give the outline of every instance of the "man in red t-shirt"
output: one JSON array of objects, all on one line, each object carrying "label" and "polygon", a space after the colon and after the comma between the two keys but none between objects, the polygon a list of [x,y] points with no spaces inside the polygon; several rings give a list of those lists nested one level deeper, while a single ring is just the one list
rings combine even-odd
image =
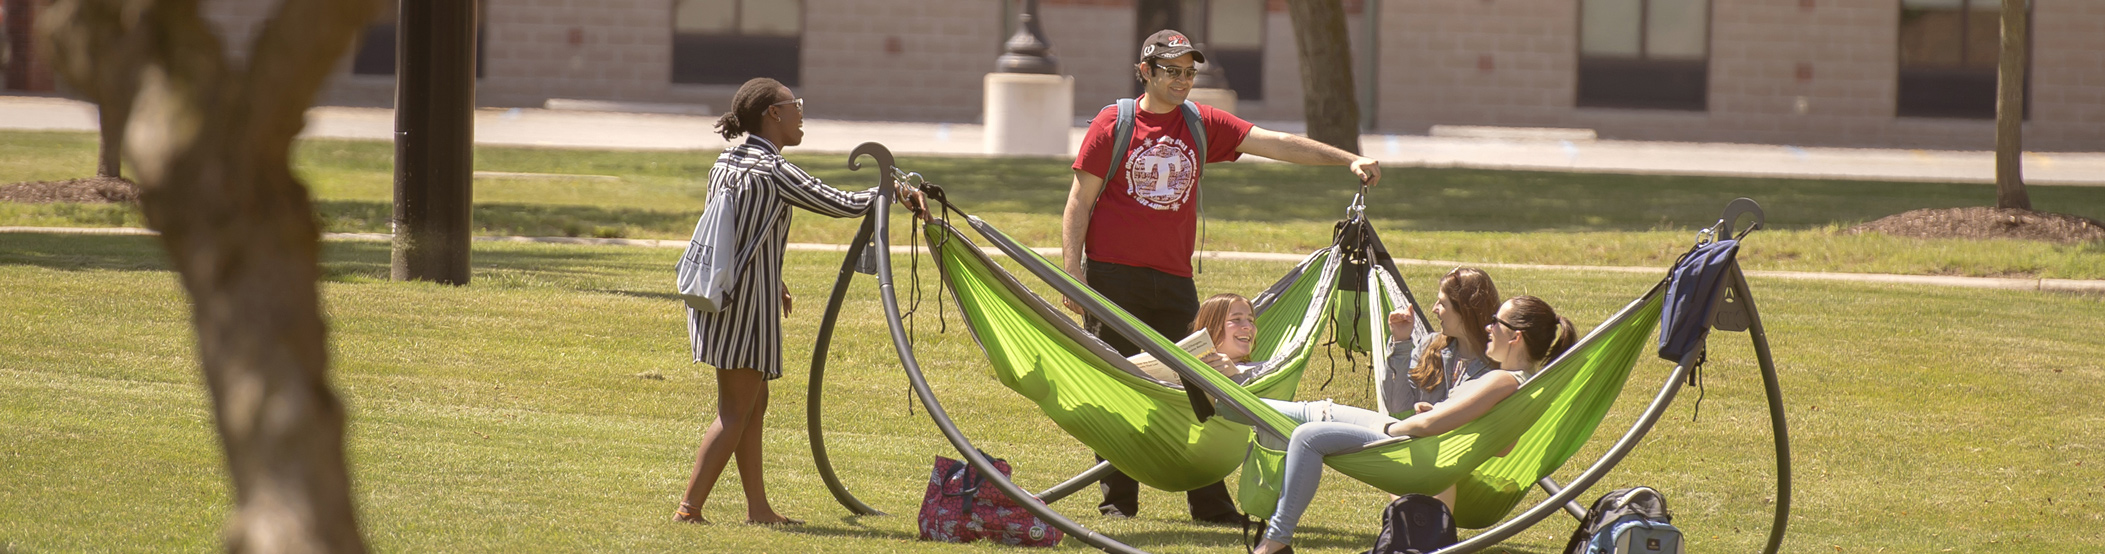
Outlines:
[{"label": "man in red t-shirt", "polygon": [[[1299,164],[1345,165],[1369,187],[1380,179],[1377,162],[1300,136],[1259,128],[1231,114],[1201,104],[1197,108],[1207,136],[1207,152],[1199,153],[1181,109],[1204,57],[1181,32],[1166,29],[1149,36],[1134,69],[1146,92],[1138,99],[1132,135],[1120,168],[1110,168],[1117,108],[1108,106],[1093,119],[1073,166],[1074,178],[1062,219],[1063,268],[1162,335],[1174,339],[1186,336],[1200,304],[1192,279],[1197,195],[1202,163],[1231,162],[1246,153]],[[1194,520],[1224,523],[1242,522],[1223,482],[1188,492]],[[1102,479],[1105,498],[1098,508],[1106,515],[1129,517],[1137,514],[1137,482],[1120,472]],[[1106,333],[1092,317],[1088,329],[1125,356],[1141,351],[1116,333]],[[1210,408],[1195,394],[1195,410]],[[1063,298],[1068,309],[1081,312],[1079,305]]]}]

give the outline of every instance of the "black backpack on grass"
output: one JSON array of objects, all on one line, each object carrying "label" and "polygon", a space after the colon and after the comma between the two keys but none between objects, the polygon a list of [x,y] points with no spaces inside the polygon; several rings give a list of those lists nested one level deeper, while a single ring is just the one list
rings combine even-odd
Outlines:
[{"label": "black backpack on grass", "polygon": [[1383,512],[1382,528],[1369,554],[1421,554],[1433,552],[1458,543],[1457,529],[1449,508],[1437,498],[1420,494],[1406,494],[1391,503]]}]

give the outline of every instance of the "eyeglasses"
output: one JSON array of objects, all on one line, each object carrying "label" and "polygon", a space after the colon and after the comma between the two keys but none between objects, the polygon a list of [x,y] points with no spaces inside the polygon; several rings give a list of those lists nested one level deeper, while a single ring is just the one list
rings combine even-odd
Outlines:
[{"label": "eyeglasses", "polygon": [[794,105],[800,114],[803,113],[804,103],[804,98],[795,98],[795,99],[779,102],[769,105],[772,106]]},{"label": "eyeglasses", "polygon": [[1186,68],[1160,65],[1159,63],[1149,63],[1154,67],[1172,79],[1187,80],[1195,79],[1200,71],[1195,67]]},{"label": "eyeglasses", "polygon": [[1522,326],[1514,324],[1496,316],[1491,317],[1495,323],[1506,327],[1514,331],[1524,331],[1531,328],[1533,326]]}]

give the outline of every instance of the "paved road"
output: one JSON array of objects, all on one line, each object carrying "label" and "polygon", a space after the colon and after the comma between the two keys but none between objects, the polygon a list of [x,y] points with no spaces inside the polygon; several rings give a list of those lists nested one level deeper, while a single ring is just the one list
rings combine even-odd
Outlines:
[{"label": "paved road", "polygon": [[[1398,135],[1364,135],[1361,150],[1387,164],[1400,165],[1620,173],[1844,178],[1849,179],[1993,183],[1993,152],[1799,147],[1778,145],[1656,142],[1543,138],[1475,138]],[[709,131],[714,118],[700,116],[529,109],[484,109],[476,111],[476,139],[479,144],[621,149],[716,149],[726,142]],[[811,152],[846,152],[863,141],[877,141],[899,154],[946,155],[983,155],[981,125],[972,124],[843,121],[812,119],[806,121],[807,141],[799,150]],[[49,97],[0,96],[0,128],[93,131],[96,123],[91,104]],[[393,136],[393,112],[388,109],[323,107],[310,110],[309,125],[302,136],[386,140]],[[2027,182],[2038,184],[2105,185],[2105,153],[2028,153],[2025,158]],[[1296,123],[1259,123],[1269,127],[1295,131]],[[1072,129],[1070,143],[1078,145],[1083,129]]]}]

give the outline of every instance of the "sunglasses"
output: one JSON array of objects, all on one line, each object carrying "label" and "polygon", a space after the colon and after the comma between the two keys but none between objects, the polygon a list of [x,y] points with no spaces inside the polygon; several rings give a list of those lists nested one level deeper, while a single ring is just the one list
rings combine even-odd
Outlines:
[{"label": "sunglasses", "polygon": [[1196,67],[1186,68],[1166,66],[1151,62],[1150,65],[1163,73],[1170,78],[1187,80],[1195,78],[1199,71]]},{"label": "sunglasses", "polygon": [[804,105],[804,100],[802,97],[775,103],[769,106],[773,106],[794,105],[800,114],[803,113]]},{"label": "sunglasses", "polygon": [[1531,328],[1533,326],[1524,326],[1516,325],[1494,315],[1492,318],[1494,322],[1516,332],[1523,331]]}]

